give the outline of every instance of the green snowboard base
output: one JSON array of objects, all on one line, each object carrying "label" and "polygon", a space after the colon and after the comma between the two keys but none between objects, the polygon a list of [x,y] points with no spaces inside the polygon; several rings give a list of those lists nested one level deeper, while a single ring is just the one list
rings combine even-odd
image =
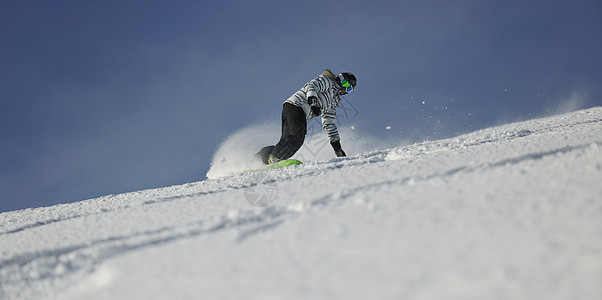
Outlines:
[{"label": "green snowboard base", "polygon": [[244,171],[241,173],[247,173],[261,171],[269,169],[275,169],[282,168],[293,165],[301,165],[302,163],[301,161],[294,159],[286,159],[288,160],[284,160],[271,164],[267,165],[262,168]]},{"label": "green snowboard base", "polygon": [[269,169],[274,169],[281,168],[293,165],[301,165],[302,163],[301,161],[294,159],[286,159],[288,160],[284,160],[265,166]]}]

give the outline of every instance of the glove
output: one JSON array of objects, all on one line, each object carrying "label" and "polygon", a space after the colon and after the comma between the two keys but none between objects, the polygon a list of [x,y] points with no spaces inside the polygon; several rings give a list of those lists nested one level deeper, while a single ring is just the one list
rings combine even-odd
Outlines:
[{"label": "glove", "polygon": [[337,142],[332,142],[330,143],[334,150],[337,157],[346,157],[346,153],[343,151],[341,146],[340,141],[335,141]]},{"label": "glove", "polygon": [[310,105],[311,110],[315,117],[316,116],[320,116],[321,114],[321,110],[318,104],[317,98],[314,96],[310,96],[308,99],[308,101]]}]

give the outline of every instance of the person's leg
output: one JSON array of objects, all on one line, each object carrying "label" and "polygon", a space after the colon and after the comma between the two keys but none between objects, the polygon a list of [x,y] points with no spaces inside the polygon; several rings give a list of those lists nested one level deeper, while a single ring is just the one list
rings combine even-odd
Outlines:
[{"label": "person's leg", "polygon": [[270,154],[281,160],[289,158],[295,154],[303,144],[307,129],[307,123],[304,111],[299,107],[289,103],[285,103],[283,107],[282,118],[282,133],[280,141],[275,146]]},{"label": "person's leg", "polygon": [[269,156],[272,152],[275,146],[273,145],[269,146],[264,147],[255,154],[254,157],[255,160],[260,161],[264,164],[268,164],[268,160]]}]

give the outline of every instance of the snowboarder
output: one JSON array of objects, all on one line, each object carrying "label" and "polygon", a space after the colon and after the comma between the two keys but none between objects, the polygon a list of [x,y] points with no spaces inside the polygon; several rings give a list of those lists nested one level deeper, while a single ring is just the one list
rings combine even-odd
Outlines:
[{"label": "snowboarder", "polygon": [[331,145],[337,157],[345,157],[346,153],[342,149],[338,132],[335,122],[336,108],[341,101],[340,96],[351,92],[356,86],[356,78],[352,73],[344,72],[336,76],[327,68],[322,74],[308,83],[284,102],[282,113],[282,131],[280,141],[275,145],[265,147],[255,154],[255,158],[266,164],[270,164],[287,159],[294,155],[303,144],[307,130],[307,121],[320,115],[322,119],[322,126],[326,131]]}]

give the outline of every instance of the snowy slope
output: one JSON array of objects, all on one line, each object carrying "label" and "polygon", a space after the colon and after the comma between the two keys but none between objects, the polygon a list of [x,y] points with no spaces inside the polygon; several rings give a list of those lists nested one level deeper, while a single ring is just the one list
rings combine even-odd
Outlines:
[{"label": "snowy slope", "polygon": [[[445,140],[427,142],[340,159],[324,160],[284,169],[213,179],[172,187],[104,197],[70,204],[0,213],[0,299],[412,299],[599,299],[602,289],[602,106],[582,111],[487,129]],[[249,201],[272,201],[267,207],[251,206]]]}]

